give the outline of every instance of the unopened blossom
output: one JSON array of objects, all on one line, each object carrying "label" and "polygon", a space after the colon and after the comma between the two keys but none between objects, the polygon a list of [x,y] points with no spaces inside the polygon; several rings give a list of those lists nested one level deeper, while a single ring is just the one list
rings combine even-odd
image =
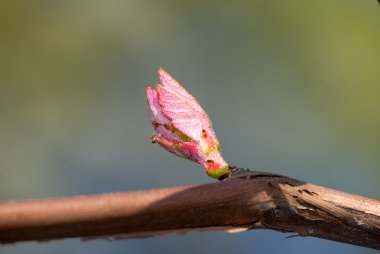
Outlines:
[{"label": "unopened blossom", "polygon": [[150,116],[153,128],[152,142],[159,144],[168,151],[176,155],[196,162],[205,168],[207,174],[211,177],[216,178],[220,178],[229,174],[230,170],[229,166],[222,157],[220,150],[220,145],[212,128],[211,122],[208,116],[193,96],[189,93],[171,76],[161,67],[158,72],[160,84],[157,84],[156,89],[148,86],[146,90]]}]

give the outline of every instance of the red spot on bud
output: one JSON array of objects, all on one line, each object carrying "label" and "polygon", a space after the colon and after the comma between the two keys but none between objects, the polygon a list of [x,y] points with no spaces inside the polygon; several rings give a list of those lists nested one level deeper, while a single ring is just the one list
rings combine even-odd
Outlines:
[{"label": "red spot on bud", "polygon": [[165,129],[167,130],[171,130],[170,126],[168,124],[164,124]]},{"label": "red spot on bud", "polygon": [[152,124],[155,129],[158,128],[159,125],[160,124],[155,121],[152,121]]},{"label": "red spot on bud", "polygon": [[207,167],[209,168],[213,168],[215,162],[213,161],[215,160],[207,160]]}]

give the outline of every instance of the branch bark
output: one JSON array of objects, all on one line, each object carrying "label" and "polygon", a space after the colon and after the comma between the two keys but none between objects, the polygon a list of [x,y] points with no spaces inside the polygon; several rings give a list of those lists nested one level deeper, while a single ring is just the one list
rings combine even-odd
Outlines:
[{"label": "branch bark", "polygon": [[283,232],[294,232],[301,236],[312,236],[376,249],[380,249],[380,201],[334,190],[318,186],[287,177],[260,172],[237,171],[231,178],[216,183],[141,191],[50,199],[18,201],[9,201],[0,203],[0,243],[10,243],[22,241],[43,241],[73,237],[81,237],[85,239],[102,238],[128,238],[152,236],[168,233],[182,233],[190,231],[225,230],[238,231],[248,229],[271,229]]}]

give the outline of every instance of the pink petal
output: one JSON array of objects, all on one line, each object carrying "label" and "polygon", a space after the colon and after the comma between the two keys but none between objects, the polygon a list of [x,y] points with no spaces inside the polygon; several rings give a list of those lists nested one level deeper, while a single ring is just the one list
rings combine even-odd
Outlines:
[{"label": "pink petal", "polygon": [[173,142],[177,143],[181,142],[180,138],[175,135],[172,130],[168,129],[165,125],[158,125],[158,126],[154,128],[154,132],[156,136],[157,134],[157,138],[162,138],[168,140],[169,142]]},{"label": "pink petal", "polygon": [[196,144],[188,142],[183,142],[185,143],[181,143],[180,146],[187,159],[192,160],[204,167],[206,162],[205,158],[200,154],[202,154],[199,148]]},{"label": "pink petal", "polygon": [[167,72],[161,67],[158,71],[159,77],[162,85],[166,87],[166,88],[170,90],[183,100],[188,102],[190,107],[192,107],[192,108],[200,113],[205,114],[204,110],[202,108],[193,96],[184,88]]},{"label": "pink petal", "polygon": [[179,157],[184,157],[184,155],[182,151],[179,148],[178,144],[174,143],[169,141],[164,138],[162,138],[156,137],[154,141],[159,143],[163,148]]},{"label": "pink petal", "polygon": [[159,95],[159,102],[162,107],[162,111],[164,115],[168,118],[172,120],[172,125],[177,129],[192,139],[199,141],[202,130],[202,122],[199,116],[200,114],[191,107],[189,106],[187,102],[183,100],[174,93],[165,87],[158,85],[157,88]]},{"label": "pink petal", "polygon": [[169,120],[163,115],[161,111],[161,107],[159,104],[157,91],[150,87],[147,87],[146,91],[147,95],[147,99],[149,108],[149,112],[152,123],[153,123],[153,121],[158,123],[159,124],[165,124],[169,123]]},{"label": "pink petal", "polygon": [[161,67],[159,70],[159,75],[162,85],[158,85],[157,88],[159,95],[159,103],[162,107],[163,114],[172,121],[173,126],[186,135],[195,140],[199,141],[203,128],[209,131],[214,138],[215,135],[212,130],[211,123],[207,115],[193,96],[190,94],[172,77]]}]

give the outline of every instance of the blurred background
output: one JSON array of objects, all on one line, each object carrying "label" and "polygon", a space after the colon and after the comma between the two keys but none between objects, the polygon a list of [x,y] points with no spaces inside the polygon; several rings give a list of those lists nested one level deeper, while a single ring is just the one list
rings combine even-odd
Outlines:
[{"label": "blurred background", "polygon": [[[157,188],[162,187],[213,182],[197,164],[175,157],[149,141],[152,130],[148,117],[144,88],[158,81],[156,71],[162,65],[193,94],[211,117],[226,160],[232,164],[253,169],[278,173],[332,188],[380,199],[380,59],[379,6],[375,0],[305,1],[150,1],[144,0],[70,1],[2,1],[0,8],[0,200],[55,197]],[[102,240],[83,242],[77,239],[39,243],[24,243],[0,247],[0,253],[157,253],[273,253],[285,250],[290,253],[372,253],[369,249],[313,238],[284,238],[288,235],[263,229],[235,234],[219,232],[189,234],[185,236],[171,235],[153,238],[110,242]]]}]

